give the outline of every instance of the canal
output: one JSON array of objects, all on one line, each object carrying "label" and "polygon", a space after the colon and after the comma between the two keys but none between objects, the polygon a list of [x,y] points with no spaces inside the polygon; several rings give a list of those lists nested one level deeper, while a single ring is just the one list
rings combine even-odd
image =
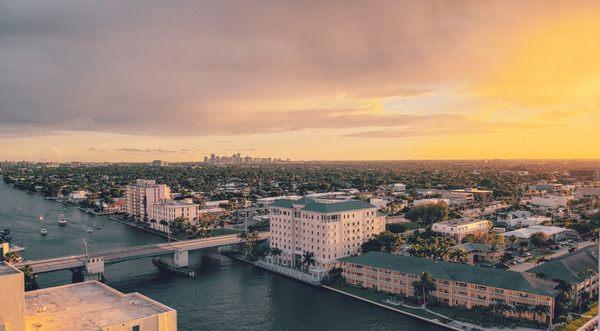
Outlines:
[{"label": "canal", "polygon": [[[185,278],[159,272],[148,258],[107,266],[105,273],[107,284],[125,293],[139,292],[178,310],[179,330],[417,330],[444,330],[438,327],[389,311],[267,272],[246,264],[222,256],[220,261],[203,261],[198,254],[191,253],[190,265],[196,271],[197,279]],[[22,256],[26,259],[48,258],[83,253],[83,240],[87,241],[89,252],[153,243],[163,241],[161,237],[112,221],[106,216],[95,216],[87,214],[74,207],[69,207],[0,184],[0,228],[10,228],[14,244],[27,247]],[[71,275],[69,271],[40,275],[38,280],[41,288],[69,283]],[[69,222],[67,227],[59,227],[56,221],[59,213],[64,213]],[[48,236],[42,237],[39,232],[41,228],[48,228]],[[90,233],[85,231],[89,226],[101,228]],[[41,222],[38,216],[45,216]]]}]

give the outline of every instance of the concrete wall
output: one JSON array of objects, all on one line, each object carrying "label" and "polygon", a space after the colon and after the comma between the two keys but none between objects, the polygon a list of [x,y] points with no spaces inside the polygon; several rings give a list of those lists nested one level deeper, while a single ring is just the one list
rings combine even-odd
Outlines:
[{"label": "concrete wall", "polygon": [[0,331],[4,325],[4,331],[25,331],[24,308],[24,276],[21,272],[5,263],[0,263]]}]

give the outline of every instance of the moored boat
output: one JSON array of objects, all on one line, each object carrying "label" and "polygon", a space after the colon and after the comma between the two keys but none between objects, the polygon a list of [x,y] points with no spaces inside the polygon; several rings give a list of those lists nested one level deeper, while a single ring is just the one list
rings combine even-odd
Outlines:
[{"label": "moored boat", "polygon": [[58,219],[57,221],[60,226],[65,226],[67,224],[67,220],[64,216],[64,214],[59,214]]},{"label": "moored boat", "polygon": [[40,233],[42,236],[46,236],[48,234],[48,230],[44,228],[43,227],[40,231]]}]

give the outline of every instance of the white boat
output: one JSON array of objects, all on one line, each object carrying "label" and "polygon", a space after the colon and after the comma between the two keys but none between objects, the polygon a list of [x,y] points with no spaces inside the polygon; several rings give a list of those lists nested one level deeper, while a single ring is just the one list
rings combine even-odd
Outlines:
[{"label": "white boat", "polygon": [[44,219],[44,217],[45,216],[42,215],[38,216],[38,219],[41,221],[45,220]]},{"label": "white boat", "polygon": [[60,226],[63,226],[67,224],[67,220],[64,216],[64,214],[59,214],[58,219],[58,221],[57,221]]},{"label": "white boat", "polygon": [[86,232],[91,233],[93,232],[93,228],[89,227],[86,229]]},{"label": "white boat", "polygon": [[40,233],[42,236],[46,236],[48,234],[48,230],[44,228],[43,227],[40,231]]}]

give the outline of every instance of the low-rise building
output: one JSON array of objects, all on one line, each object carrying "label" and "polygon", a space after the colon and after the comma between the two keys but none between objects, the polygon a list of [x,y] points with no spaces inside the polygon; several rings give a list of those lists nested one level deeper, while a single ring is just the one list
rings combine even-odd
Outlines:
[{"label": "low-rise building", "polygon": [[198,220],[200,208],[200,205],[194,203],[190,200],[164,200],[151,204],[149,210],[148,218],[150,221],[151,228],[165,232],[170,232],[169,223],[180,217],[184,218],[188,222],[194,222]]},{"label": "low-rise building", "polygon": [[[488,306],[498,304],[505,304],[511,306],[524,306],[531,309],[523,312],[521,317],[537,321],[541,323],[548,323],[553,319],[554,313],[555,297],[560,293],[555,289],[558,283],[537,278],[531,275],[507,270],[496,269],[408,256],[397,255],[380,252],[369,252],[359,256],[346,257],[341,259],[342,275],[350,285],[411,297],[415,296],[414,282],[419,280],[422,273],[426,272],[430,274],[436,285],[436,289],[431,295],[449,306],[457,306],[470,309],[476,306]],[[518,316],[517,311],[505,311],[504,314],[510,317]],[[541,305],[547,308],[546,312],[538,311],[534,308]]]},{"label": "low-rise building", "polygon": [[600,186],[594,187],[589,186],[591,187],[580,187],[576,188],[575,193],[575,198],[579,199],[586,198],[600,198]]},{"label": "low-rise building", "polygon": [[465,188],[467,189],[462,189],[452,190],[452,192],[459,193],[469,193],[472,195],[475,202],[480,202],[484,203],[488,202],[492,200],[493,191],[489,190],[484,190],[476,188]]},{"label": "low-rise building", "polygon": [[466,243],[452,246],[453,249],[458,249],[464,251],[466,254],[466,262],[471,265],[480,264],[494,264],[500,261],[500,260],[504,254],[504,247],[478,243]]},{"label": "low-rise building", "polygon": [[536,206],[548,208],[552,208],[567,207],[568,205],[568,201],[575,199],[573,196],[565,196],[547,195],[549,196],[536,197],[532,197],[531,203]]},{"label": "low-rise building", "polygon": [[379,215],[376,207],[362,200],[333,200],[304,197],[300,199],[281,199],[274,202],[270,207],[270,247],[281,249],[282,253],[275,262],[290,267],[297,267],[301,265],[303,253],[313,252],[315,261],[315,267],[323,269],[329,269],[333,267],[339,258],[359,253],[364,242],[370,239],[375,235],[385,230],[385,216]]},{"label": "low-rise building", "polygon": [[465,236],[471,234],[476,235],[483,234],[487,233],[490,229],[492,225],[490,221],[486,220],[457,219],[433,224],[431,230],[444,236],[448,236],[452,237],[458,241],[462,240]]},{"label": "low-rise building", "polygon": [[548,240],[557,241],[569,238],[570,239],[579,237],[575,230],[560,227],[552,226],[533,225],[528,227],[506,232],[501,234],[507,238],[514,236],[520,241],[526,241],[530,239],[533,234],[542,232]]},{"label": "low-rise building", "polygon": [[507,213],[506,215],[499,215],[497,218],[497,222],[504,223],[510,227],[515,227],[519,226],[522,227],[526,227],[534,225],[539,225],[545,222],[551,221],[550,217],[534,215],[528,211],[515,211]]},{"label": "low-rise building", "polygon": [[0,303],[0,330],[14,331],[37,330],[50,330],[73,331],[85,330],[126,331],[136,330],[143,331],[177,331],[177,314],[175,310],[138,293],[124,294],[108,286],[97,281],[90,281],[24,292],[24,277],[22,272],[6,263],[0,263],[0,292],[2,296]]},{"label": "low-rise building", "polygon": [[421,199],[413,200],[413,206],[419,206],[429,204],[433,204],[444,203],[448,205],[450,204],[450,200],[449,199],[431,198],[424,198],[426,199]]},{"label": "low-rise building", "polygon": [[[598,293],[598,283],[599,279],[598,272],[598,245],[593,245],[562,256],[534,267],[525,272],[547,279],[560,279],[571,285],[574,293],[581,294],[585,292],[592,295],[592,297],[597,297]],[[580,294],[575,296],[576,301],[580,298]]]}]

